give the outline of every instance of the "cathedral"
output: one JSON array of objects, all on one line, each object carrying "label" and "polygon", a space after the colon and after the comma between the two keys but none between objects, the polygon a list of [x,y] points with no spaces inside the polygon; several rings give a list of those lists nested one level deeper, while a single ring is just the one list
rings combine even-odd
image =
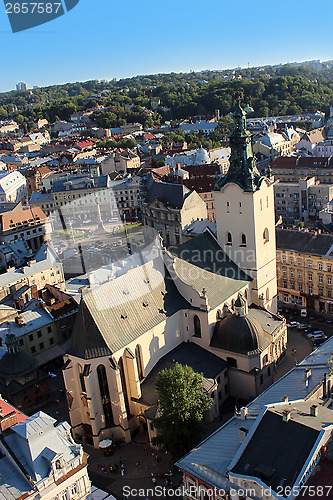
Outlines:
[{"label": "cathedral", "polygon": [[131,441],[132,434],[140,428],[148,429],[150,439],[155,432],[151,422],[157,412],[158,400],[155,385],[155,377],[160,370],[172,367],[177,362],[188,365],[204,376],[203,389],[214,403],[206,416],[208,422],[219,416],[224,403],[230,397],[240,401],[250,401],[273,382],[275,368],[285,354],[287,339],[286,322],[277,312],[276,252],[273,184],[269,172],[264,176],[258,171],[253,153],[253,139],[246,126],[246,114],[238,101],[234,114],[235,125],[230,137],[231,152],[229,172],[224,176],[216,179],[216,209],[217,237],[208,231],[178,246],[164,248],[158,235],[140,254],[137,264],[122,275],[83,293],[76,322],[67,352],[63,372],[72,427],[75,438],[97,446],[104,439]]}]

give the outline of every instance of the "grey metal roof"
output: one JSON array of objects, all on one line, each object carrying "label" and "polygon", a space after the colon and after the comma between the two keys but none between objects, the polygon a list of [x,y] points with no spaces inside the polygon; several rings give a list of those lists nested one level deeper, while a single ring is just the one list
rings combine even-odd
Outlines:
[{"label": "grey metal roof", "polygon": [[87,189],[106,188],[108,185],[108,180],[109,180],[107,175],[103,176],[86,176],[72,175],[67,177],[58,179],[53,182],[52,188],[52,192],[55,193],[65,191],[77,190],[82,189]]},{"label": "grey metal roof", "polygon": [[178,292],[171,278],[165,270],[163,261],[159,256],[141,266],[133,268],[123,275],[105,284],[95,288],[83,295],[73,332],[68,353],[86,359],[109,355],[123,348],[146,332],[164,321],[179,310],[188,308],[189,304]]},{"label": "grey metal roof", "polygon": [[176,257],[174,264],[174,270],[176,274],[182,281],[191,286],[201,295],[204,287],[205,288],[208,301],[208,303],[213,309],[221,304],[231,296],[242,289],[249,284],[249,281],[244,279],[235,279],[228,277],[222,276],[206,270]]},{"label": "grey metal roof", "polygon": [[272,411],[267,410],[260,422],[237,463],[230,472],[232,473],[261,478],[267,486],[277,491],[278,486],[289,487],[293,486],[307,459],[319,435],[320,430],[312,428],[308,425],[304,425],[291,419],[287,423],[283,420],[282,416]]},{"label": "grey metal roof", "polygon": [[246,275],[227,255],[219,245],[215,238],[207,231],[176,247],[172,247],[172,253],[182,259],[208,271],[217,274],[231,278],[251,282],[252,278]]},{"label": "grey metal roof", "polygon": [[147,194],[145,199],[145,203],[147,204],[151,203],[154,199],[158,199],[163,202],[163,204],[172,208],[176,208],[178,209],[182,208],[184,202],[191,192],[188,188],[181,184],[175,184],[157,181],[150,175],[146,184]]},{"label": "grey metal roof", "polygon": [[22,326],[18,325],[15,320],[10,320],[8,326],[8,322],[0,324],[0,336],[3,340],[6,334],[10,331],[10,333],[14,334],[19,337],[30,332],[38,329],[50,324],[55,320],[51,317],[44,309],[40,308],[37,310],[31,310],[21,313],[19,317],[21,318],[23,322]]},{"label": "grey metal roof", "polygon": [[10,430],[14,431],[5,438],[6,443],[13,451],[19,461],[31,477],[34,482],[48,477],[50,468],[49,458],[52,451],[57,455],[62,453],[65,463],[76,457],[80,450],[80,446],[74,444],[69,438],[68,433],[69,425],[65,423],[60,424],[55,427],[56,420],[42,412],[39,412],[34,415],[13,426]]},{"label": "grey metal roof", "polygon": [[142,395],[139,401],[151,406],[156,404],[158,398],[155,386],[156,377],[159,372],[165,369],[173,368],[177,362],[183,365],[188,365],[197,373],[202,373],[204,377],[203,383],[203,387],[205,391],[209,392],[215,384],[216,377],[227,367],[227,363],[223,360],[192,342],[183,342],[168,353],[157,363],[153,369],[141,384]]},{"label": "grey metal roof", "polygon": [[276,246],[278,250],[288,250],[311,255],[315,255],[329,257],[333,257],[333,235],[320,234],[316,234],[309,232],[293,230],[282,229],[276,228]]},{"label": "grey metal roof", "polygon": [[8,452],[0,442],[0,500],[15,500],[23,495],[23,494],[33,490],[33,485],[29,482],[25,476],[17,467],[13,467],[12,458],[8,454]]}]

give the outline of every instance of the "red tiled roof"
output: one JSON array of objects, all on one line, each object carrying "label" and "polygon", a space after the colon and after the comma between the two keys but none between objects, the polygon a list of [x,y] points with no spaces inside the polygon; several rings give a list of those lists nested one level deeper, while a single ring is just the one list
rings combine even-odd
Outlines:
[{"label": "red tiled roof", "polygon": [[1,219],[1,224],[2,230],[6,231],[11,229],[19,223],[29,222],[29,221],[33,220],[36,224],[47,219],[47,217],[40,207],[33,207],[33,208],[22,210],[16,212],[12,211],[4,213],[0,215]]}]

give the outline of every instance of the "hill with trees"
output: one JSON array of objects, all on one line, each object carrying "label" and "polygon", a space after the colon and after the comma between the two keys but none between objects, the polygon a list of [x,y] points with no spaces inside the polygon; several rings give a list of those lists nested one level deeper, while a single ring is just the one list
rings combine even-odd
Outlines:
[{"label": "hill with trees", "polygon": [[[197,115],[211,115],[219,108],[221,116],[227,115],[233,107],[235,93],[240,90],[244,93],[243,101],[254,109],[252,116],[269,116],[304,113],[312,113],[318,110],[328,112],[333,100],[333,70],[325,66],[320,72],[306,67],[285,65],[276,67],[254,68],[225,71],[211,71],[149,75],[107,82],[94,81],[71,83],[23,91],[14,91],[0,94],[0,119],[11,116],[28,131],[32,129],[35,121],[40,118],[45,118],[51,123],[59,120],[69,120],[73,112],[101,106],[90,116],[98,126],[109,128],[132,122],[142,123],[146,128],[161,124],[166,120],[177,120]],[[154,98],[159,99],[160,103],[157,108],[152,110]]]}]

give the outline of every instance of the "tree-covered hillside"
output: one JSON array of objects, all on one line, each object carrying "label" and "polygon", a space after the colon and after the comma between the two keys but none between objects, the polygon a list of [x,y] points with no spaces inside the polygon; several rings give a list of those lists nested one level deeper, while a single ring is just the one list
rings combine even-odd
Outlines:
[{"label": "tree-covered hillside", "polygon": [[[244,94],[243,102],[254,108],[253,116],[261,116],[295,114],[320,110],[327,112],[333,103],[333,70],[326,68],[319,72],[305,67],[297,67],[285,65],[277,68],[268,67],[259,69],[253,68],[230,71],[207,71],[196,73],[167,74],[140,76],[129,79],[107,82],[92,81],[53,86],[25,91],[14,91],[0,94],[0,119],[10,116],[15,118],[27,130],[31,129],[38,118],[45,118],[51,123],[59,119],[68,120],[73,112],[80,111],[101,105],[102,109],[95,111],[91,117],[101,127],[117,127],[128,122],[139,122],[148,127],[159,124],[165,120],[183,119],[189,116],[213,114],[218,108],[222,116],[228,114],[232,108],[236,91],[242,90]],[[154,98],[160,99],[160,104],[151,112]]]}]

